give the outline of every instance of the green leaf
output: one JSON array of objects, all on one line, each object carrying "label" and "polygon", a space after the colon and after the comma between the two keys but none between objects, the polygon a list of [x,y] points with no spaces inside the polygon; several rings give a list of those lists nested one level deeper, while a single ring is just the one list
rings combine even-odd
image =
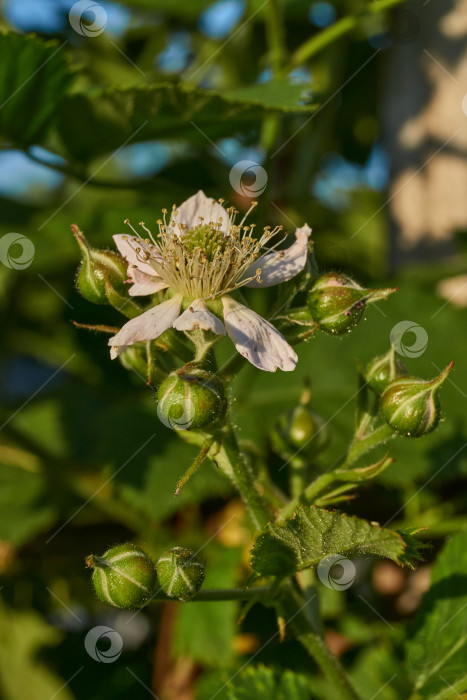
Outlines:
[{"label": "green leaf", "polygon": [[271,96],[268,104],[262,105],[251,92],[236,97],[232,94],[200,89],[187,84],[161,83],[157,85],[105,90],[91,97],[80,94],[68,97],[59,110],[59,129],[64,144],[71,155],[80,160],[89,160],[130,143],[155,139],[187,139],[205,144],[207,138],[214,139],[232,135],[238,130],[259,121],[266,112],[309,112],[311,107],[290,103],[290,94],[285,102]]},{"label": "green leaf", "polygon": [[[291,83],[287,80],[280,80],[267,83],[251,85],[227,91],[224,95],[227,99],[237,101],[242,101],[267,107],[296,112],[300,108],[306,107],[311,108],[310,103],[310,88],[309,84],[297,84]],[[317,105],[312,108],[316,109]]]},{"label": "green leaf", "polygon": [[332,554],[339,554],[345,556],[376,556],[387,557],[400,564],[410,565],[417,551],[415,543],[409,532],[404,534],[386,529],[358,518],[312,506],[304,506],[297,509],[293,517],[286,519],[284,524],[268,524],[256,539],[251,554],[251,565],[254,570],[263,575],[290,575],[297,571],[316,565],[325,557]]},{"label": "green leaf", "polygon": [[39,653],[46,647],[50,645],[55,646],[59,643],[63,635],[57,629],[50,626],[35,612],[17,612],[6,608],[0,605],[0,682],[3,700],[22,700],[27,697],[41,699],[52,698],[60,694],[60,700],[73,700],[73,695],[65,680],[58,676],[41,661]]},{"label": "green leaf", "polygon": [[264,666],[249,666],[239,671],[233,670],[225,670],[216,674],[212,674],[201,682],[196,696],[196,700],[209,700],[215,696],[218,700],[263,700],[312,700],[313,697],[309,679],[302,675],[288,670],[280,672]]},{"label": "green leaf", "polygon": [[0,132],[6,140],[25,146],[39,141],[53,122],[58,105],[64,96],[72,80],[72,75],[67,64],[63,48],[64,44],[60,45],[56,42],[43,42],[32,36],[23,36],[13,33],[0,35]]},{"label": "green leaf", "polygon": [[467,691],[467,530],[454,536],[446,545],[432,569],[431,588],[425,595],[416,623],[416,632],[406,645],[407,668],[420,698],[454,698]]},{"label": "green leaf", "polygon": [[411,685],[393,649],[387,641],[378,644],[372,639],[372,643],[365,647],[358,655],[351,672],[350,677],[361,698],[377,698],[377,700],[397,700],[409,698],[411,694]]},{"label": "green leaf", "polygon": [[41,475],[0,461],[0,540],[5,540],[16,546],[20,546],[38,533],[45,530],[53,521],[55,516],[55,510],[48,498],[47,485],[44,479]]}]

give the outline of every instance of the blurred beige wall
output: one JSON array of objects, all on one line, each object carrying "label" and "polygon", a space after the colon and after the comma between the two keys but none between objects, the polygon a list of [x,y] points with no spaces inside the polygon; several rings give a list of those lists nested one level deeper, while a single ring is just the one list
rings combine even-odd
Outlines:
[{"label": "blurred beige wall", "polygon": [[393,268],[413,260],[434,258],[454,253],[453,234],[467,226],[467,0],[418,0],[406,3],[397,10],[395,21],[395,44],[388,54],[387,72],[383,98],[384,137],[391,160],[391,178],[388,196],[391,220],[391,260]]}]

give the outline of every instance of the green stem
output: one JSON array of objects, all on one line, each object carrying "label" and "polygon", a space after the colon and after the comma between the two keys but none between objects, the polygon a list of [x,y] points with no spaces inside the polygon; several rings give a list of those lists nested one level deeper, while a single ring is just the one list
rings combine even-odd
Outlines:
[{"label": "green stem", "polygon": [[312,37],[298,48],[293,55],[287,69],[290,70],[305,63],[308,59],[336,40],[354,29],[360,24],[362,17],[379,13],[396,5],[405,0],[379,0],[379,2],[372,1],[365,10],[358,14],[344,17]]},{"label": "green stem", "polygon": [[255,485],[253,472],[242,456],[235,436],[232,430],[228,429],[223,438],[221,447],[218,451],[212,458],[219,467],[234,484],[240,493],[245,503],[247,504],[256,527],[259,530],[269,521],[273,518],[273,514],[272,509]]},{"label": "green stem", "polygon": [[351,466],[364,454],[368,451],[394,437],[396,436],[392,428],[388,424],[383,424],[363,438],[358,439],[354,439],[350,446],[344,461],[339,467],[340,471],[347,469]]},{"label": "green stem", "polygon": [[383,424],[364,438],[353,440],[344,461],[336,471],[331,471],[320,475],[310,484],[304,489],[301,495],[293,499],[280,510],[279,517],[281,519],[290,516],[301,502],[314,503],[321,494],[324,491],[335,482],[342,482],[341,473],[348,469],[364,454],[371,449],[385,442],[389,439],[395,436],[394,432],[388,425]]},{"label": "green stem", "polygon": [[[336,691],[340,700],[360,700],[353,689],[340,662],[331,654],[324,641],[314,630],[307,613],[313,600],[296,599],[298,594],[289,581],[286,586],[275,602],[279,614],[284,618],[286,625],[290,625],[298,639],[314,659]],[[232,431],[226,434],[221,450],[213,458],[219,466],[235,484],[249,507],[258,529],[272,519],[270,507],[256,488],[253,474],[241,456],[236,439]],[[312,599],[317,595],[313,592]]]},{"label": "green stem", "polygon": [[[244,601],[253,599],[255,596],[268,594],[271,590],[271,586],[260,586],[247,589],[238,588],[222,589],[210,589],[202,590],[187,602],[208,602],[217,601],[215,602],[238,600]],[[151,602],[174,602],[174,598],[171,598],[159,591],[155,596],[151,598]]]},{"label": "green stem", "polygon": [[352,686],[343,668],[338,660],[329,650],[323,638],[311,629],[306,613],[306,609],[310,604],[311,600],[306,600],[289,585],[275,604],[286,625],[291,627],[297,639],[313,658],[324,674],[327,679],[333,686],[336,695],[332,696],[342,700],[361,700]]},{"label": "green stem", "polygon": [[[279,80],[282,77],[284,64],[286,57],[284,26],[280,4],[282,0],[269,0],[267,7],[266,21],[267,33],[267,39],[272,75],[275,80]],[[276,142],[280,126],[280,117],[277,115],[268,115],[264,119],[262,124],[260,142],[262,147],[266,153],[270,153],[273,147]]]},{"label": "green stem", "polygon": [[297,635],[297,639],[313,658],[329,681],[333,684],[336,689],[339,688],[338,700],[360,700],[358,695],[349,680],[337,658],[331,654],[323,639],[316,634],[309,632],[309,633]]},{"label": "green stem", "polygon": [[285,47],[284,24],[282,20],[280,4],[280,0],[269,0],[267,10],[266,23],[267,21],[267,35],[272,72],[275,78],[279,78],[281,75],[286,52]]},{"label": "green stem", "polygon": [[321,475],[310,484],[307,487],[300,495],[287,503],[279,512],[279,519],[285,518],[291,515],[301,502],[313,503],[322,492],[335,481],[335,477],[334,472],[329,472]]}]

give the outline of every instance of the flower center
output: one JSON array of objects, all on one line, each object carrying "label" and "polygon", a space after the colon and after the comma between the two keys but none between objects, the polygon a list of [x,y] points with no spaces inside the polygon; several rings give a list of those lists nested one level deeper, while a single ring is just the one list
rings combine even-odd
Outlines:
[{"label": "flower center", "polygon": [[183,247],[187,253],[192,253],[196,248],[203,252],[206,261],[212,262],[217,251],[222,253],[225,251],[226,243],[223,233],[211,225],[199,225],[183,233]]}]

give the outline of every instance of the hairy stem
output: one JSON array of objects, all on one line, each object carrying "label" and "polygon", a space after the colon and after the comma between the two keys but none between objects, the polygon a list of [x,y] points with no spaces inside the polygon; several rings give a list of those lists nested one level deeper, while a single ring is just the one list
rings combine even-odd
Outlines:
[{"label": "hairy stem", "polygon": [[[202,590],[186,602],[208,602],[217,601],[215,602],[237,600],[246,601],[252,599],[258,595],[266,595],[271,591],[271,586],[259,586],[247,589],[238,588],[218,589],[210,589]],[[151,598],[151,602],[174,602],[174,598],[171,598],[161,592],[159,592]]]},{"label": "hairy stem", "polygon": [[223,439],[221,448],[212,458],[220,468],[235,485],[249,509],[255,525],[258,530],[262,528],[265,524],[273,518],[273,512],[271,507],[259,491],[255,483],[253,472],[242,456],[235,435],[231,429],[225,435]]},{"label": "hairy stem", "polygon": [[340,470],[348,469],[351,466],[364,454],[375,447],[382,444],[391,438],[395,437],[395,434],[392,428],[388,424],[383,424],[364,437],[360,438],[354,438],[350,446],[344,461],[340,466]]},{"label": "hairy stem", "polygon": [[343,700],[361,700],[352,686],[343,668],[337,658],[331,654],[323,638],[312,629],[307,618],[306,610],[316,595],[314,592],[308,600],[301,595],[289,584],[277,601],[276,607],[283,620],[285,628],[290,627],[298,640],[315,661],[327,679],[333,685],[336,699]]}]

